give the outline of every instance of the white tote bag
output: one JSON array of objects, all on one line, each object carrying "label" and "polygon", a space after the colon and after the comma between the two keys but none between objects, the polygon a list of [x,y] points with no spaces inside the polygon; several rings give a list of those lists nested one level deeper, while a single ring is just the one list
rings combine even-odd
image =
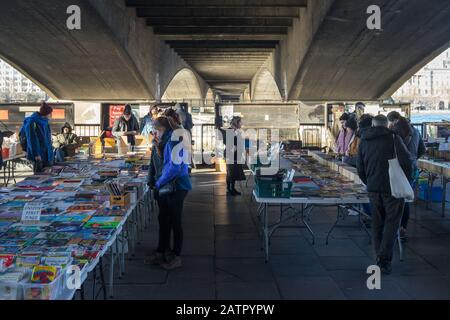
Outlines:
[{"label": "white tote bag", "polygon": [[395,158],[387,161],[389,161],[389,175],[390,181],[391,193],[393,197],[399,199],[403,199],[413,201],[414,199],[414,192],[398,160],[395,142],[395,135],[394,137],[394,146]]}]

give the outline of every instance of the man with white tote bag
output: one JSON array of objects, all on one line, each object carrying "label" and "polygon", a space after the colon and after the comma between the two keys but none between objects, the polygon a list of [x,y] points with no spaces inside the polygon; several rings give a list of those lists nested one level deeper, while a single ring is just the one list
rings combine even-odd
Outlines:
[{"label": "man with white tote bag", "polygon": [[387,128],[388,120],[384,115],[378,115],[372,121],[373,126],[364,132],[359,147],[357,162],[358,173],[361,180],[366,184],[373,210],[372,219],[372,233],[374,248],[377,259],[377,264],[384,274],[390,274],[392,270],[391,264],[395,242],[401,221],[405,199],[409,200],[414,197],[414,193],[408,181],[408,177],[412,176],[412,158],[401,138]]}]

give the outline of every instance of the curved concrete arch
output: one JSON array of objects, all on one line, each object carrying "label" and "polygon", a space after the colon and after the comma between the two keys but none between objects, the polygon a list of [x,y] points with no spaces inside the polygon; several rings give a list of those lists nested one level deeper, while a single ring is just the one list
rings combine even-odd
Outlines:
[{"label": "curved concrete arch", "polygon": [[279,88],[271,72],[266,68],[262,68],[255,77],[253,82],[252,89],[251,99],[254,101],[262,100],[269,101],[282,101],[282,96],[280,92]]},{"label": "curved concrete arch", "polygon": [[199,80],[193,71],[188,68],[184,68],[179,71],[174,76],[165,89],[162,98],[163,101],[195,100],[202,100],[204,96],[202,90]]}]

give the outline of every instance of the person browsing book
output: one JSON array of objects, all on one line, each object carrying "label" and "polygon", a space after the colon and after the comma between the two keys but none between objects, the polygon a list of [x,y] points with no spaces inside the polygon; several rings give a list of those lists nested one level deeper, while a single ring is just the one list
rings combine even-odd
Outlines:
[{"label": "person browsing book", "polygon": [[27,154],[27,159],[33,163],[33,169],[34,173],[42,172],[45,167],[49,167],[53,165],[54,155],[52,144],[52,138],[51,129],[49,123],[49,118],[53,111],[51,106],[44,102],[41,106],[38,112],[33,113],[33,114],[25,119],[19,135],[20,137],[22,147]]},{"label": "person browsing book", "polygon": [[130,105],[126,105],[123,115],[118,119],[116,120],[112,129],[113,134],[119,142],[122,136],[126,136],[127,139],[128,149],[130,152],[134,151],[136,144],[136,136],[140,130],[138,121],[132,112],[132,109]]},{"label": "person browsing book", "polygon": [[[171,118],[165,117],[161,117],[155,120],[154,126],[157,144],[155,148],[156,154],[153,158],[150,168],[149,184],[155,190],[159,208],[159,223],[160,229],[159,244],[158,248],[150,260],[155,263],[159,263],[164,269],[169,270],[181,267],[182,263],[181,256],[183,241],[182,215],[183,211],[184,201],[188,193],[192,188],[188,170],[188,164],[183,161],[184,152],[186,152],[179,139],[175,139],[174,130],[179,129],[179,125]],[[171,233],[173,233],[173,247],[170,251]]]},{"label": "person browsing book", "polygon": [[373,127],[368,129],[363,133],[359,147],[357,161],[357,172],[362,182],[366,185],[373,211],[372,214],[372,234],[374,249],[377,260],[377,264],[380,268],[382,273],[387,274],[391,273],[392,269],[391,263],[393,255],[394,246],[403,212],[403,208],[405,200],[396,198],[392,195],[391,188],[389,170],[389,159],[397,158],[404,173],[407,178],[411,177],[412,169],[412,158],[401,138],[392,131],[388,129],[388,121],[385,115],[378,115],[373,118]]}]

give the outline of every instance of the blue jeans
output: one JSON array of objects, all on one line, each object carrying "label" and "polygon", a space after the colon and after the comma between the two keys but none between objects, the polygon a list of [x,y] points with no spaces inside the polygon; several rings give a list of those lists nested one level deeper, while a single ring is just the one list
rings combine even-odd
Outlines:
[{"label": "blue jeans", "polygon": [[59,148],[55,150],[55,161],[59,163],[64,162],[65,160],[65,153],[63,149],[61,148]]}]

